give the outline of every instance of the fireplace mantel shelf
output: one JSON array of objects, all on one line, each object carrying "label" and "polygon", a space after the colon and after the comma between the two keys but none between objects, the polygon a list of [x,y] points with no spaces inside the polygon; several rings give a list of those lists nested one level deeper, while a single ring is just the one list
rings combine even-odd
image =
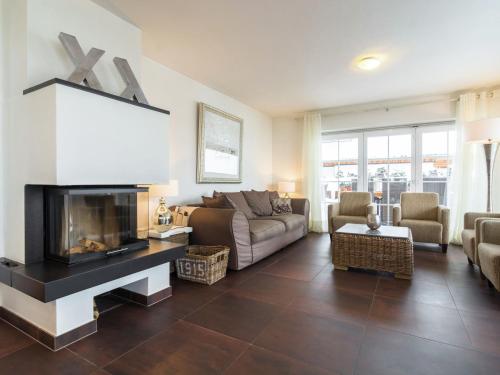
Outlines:
[{"label": "fireplace mantel shelf", "polygon": [[69,87],[84,91],[116,100],[136,106],[170,115],[170,111],[164,109],[141,103],[113,94],[98,90],[79,84],[74,83],[63,79],[57,78],[52,79],[42,83],[23,90],[23,95],[28,94],[54,84],[60,84]]},{"label": "fireplace mantel shelf", "polygon": [[175,243],[155,240],[151,240],[149,248],[86,263],[70,266],[66,264],[50,260],[28,265],[21,265],[11,269],[11,287],[43,302],[49,302],[118,278],[175,260],[185,255],[185,246]]}]

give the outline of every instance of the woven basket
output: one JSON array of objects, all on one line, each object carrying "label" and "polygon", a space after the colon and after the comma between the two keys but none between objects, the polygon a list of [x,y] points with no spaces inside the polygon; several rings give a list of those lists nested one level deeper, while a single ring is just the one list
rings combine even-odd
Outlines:
[{"label": "woven basket", "polygon": [[188,247],[187,253],[185,258],[176,259],[177,276],[182,279],[210,285],[225,277],[228,263],[229,247],[223,246],[203,246],[193,245]]}]

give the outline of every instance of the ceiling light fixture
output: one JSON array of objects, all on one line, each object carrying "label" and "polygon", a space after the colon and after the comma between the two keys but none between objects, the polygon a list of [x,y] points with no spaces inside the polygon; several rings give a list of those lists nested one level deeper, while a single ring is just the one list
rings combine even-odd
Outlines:
[{"label": "ceiling light fixture", "polygon": [[371,56],[370,57],[366,57],[359,60],[357,64],[358,67],[363,70],[373,70],[379,67],[381,63],[381,62],[378,58]]}]

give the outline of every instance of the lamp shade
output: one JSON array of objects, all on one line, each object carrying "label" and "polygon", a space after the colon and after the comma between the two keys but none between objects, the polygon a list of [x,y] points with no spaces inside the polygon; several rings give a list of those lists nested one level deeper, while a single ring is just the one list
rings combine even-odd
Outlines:
[{"label": "lamp shade", "polygon": [[174,197],[178,195],[178,181],[176,180],[170,180],[168,185],[150,185],[149,188],[149,193],[150,197]]},{"label": "lamp shade", "polygon": [[466,123],[464,127],[464,141],[474,143],[491,143],[500,142],[500,117],[495,118],[487,118]]},{"label": "lamp shade", "polygon": [[295,191],[295,182],[279,182],[278,185],[278,190],[279,192],[288,193],[294,193]]}]

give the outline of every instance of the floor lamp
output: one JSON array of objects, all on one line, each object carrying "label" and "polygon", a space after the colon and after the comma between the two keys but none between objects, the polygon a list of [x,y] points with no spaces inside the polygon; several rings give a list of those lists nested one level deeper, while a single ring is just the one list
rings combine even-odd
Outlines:
[{"label": "floor lamp", "polygon": [[500,117],[495,118],[488,118],[466,123],[464,129],[464,141],[466,142],[483,144],[485,154],[487,173],[487,184],[488,188],[487,193],[487,212],[492,212],[492,183],[495,160],[500,141]]}]

